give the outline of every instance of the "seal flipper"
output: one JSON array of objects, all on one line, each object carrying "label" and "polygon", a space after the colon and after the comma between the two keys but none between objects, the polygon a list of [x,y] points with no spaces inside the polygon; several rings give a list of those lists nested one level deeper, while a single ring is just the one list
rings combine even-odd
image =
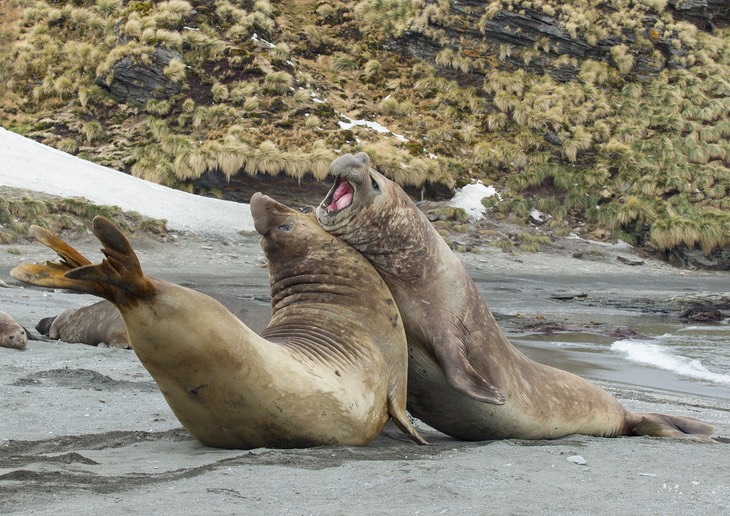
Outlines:
[{"label": "seal flipper", "polygon": [[85,266],[91,263],[88,259],[56,235],[38,226],[33,225],[30,229],[32,235],[39,241],[56,252],[61,259],[60,263],[47,262],[42,264],[21,263],[10,271],[10,275],[17,280],[34,285],[52,288],[61,288],[105,297],[107,291],[102,285],[82,284],[66,277],[65,273],[75,268]]},{"label": "seal flipper", "polygon": [[628,412],[626,419],[627,430],[628,435],[642,435],[660,437],[667,437],[697,441],[714,443],[715,441],[708,436],[715,430],[713,426],[691,417],[669,415],[654,413],[636,413]]},{"label": "seal flipper", "polygon": [[391,384],[388,394],[387,401],[387,408],[392,420],[398,428],[418,444],[425,445],[429,444],[417,431],[407,416],[406,409],[406,390],[402,389],[402,393],[398,393],[398,382],[395,385]]},{"label": "seal flipper", "polygon": [[478,401],[496,405],[503,405],[506,397],[486,378],[474,369],[462,349],[462,344],[449,342],[434,349],[434,352],[446,379],[453,388]]},{"label": "seal flipper", "polygon": [[95,265],[57,236],[38,226],[32,226],[31,231],[38,240],[52,249],[62,258],[61,263],[30,264],[22,263],[10,271],[11,276],[26,283],[53,288],[62,288],[95,295],[111,301],[124,303],[125,293],[137,298],[154,295],[154,286],[144,275],[136,255],[128,241],[112,223],[103,217],[98,216],[93,219],[94,234],[104,245],[102,251],[106,257],[101,264]]},{"label": "seal flipper", "polygon": [[130,303],[132,299],[146,298],[154,295],[155,288],[150,280],[144,274],[138,259],[127,239],[122,234],[110,221],[103,217],[97,215],[93,221],[93,232],[103,245],[102,252],[106,257],[99,265],[86,265],[69,271],[64,275],[70,279],[102,285],[107,289],[109,295],[102,296],[119,306]]}]

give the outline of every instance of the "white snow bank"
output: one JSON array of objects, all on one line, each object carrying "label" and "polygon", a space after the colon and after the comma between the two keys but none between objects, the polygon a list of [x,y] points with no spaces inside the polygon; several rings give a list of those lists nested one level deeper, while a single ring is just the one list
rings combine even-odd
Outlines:
[{"label": "white snow bank", "polygon": [[0,128],[0,185],[43,192],[64,197],[83,197],[97,204],[118,206],[127,211],[135,211],[148,217],[167,220],[168,229],[218,235],[230,235],[242,230],[255,231],[249,205],[199,196],[166,187],[108,168],[81,159]]},{"label": "white snow bank", "polygon": [[483,198],[498,195],[496,189],[492,186],[486,186],[479,181],[475,183],[468,185],[456,190],[454,197],[450,200],[448,204],[454,207],[463,208],[471,219],[476,220],[481,220],[484,216],[486,209],[481,202]]}]

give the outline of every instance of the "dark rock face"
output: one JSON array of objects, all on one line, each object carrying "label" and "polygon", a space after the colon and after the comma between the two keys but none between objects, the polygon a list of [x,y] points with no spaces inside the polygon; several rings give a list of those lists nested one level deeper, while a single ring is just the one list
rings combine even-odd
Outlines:
[{"label": "dark rock face", "polygon": [[672,8],[675,19],[683,19],[693,23],[703,30],[710,30],[714,27],[726,27],[730,22],[730,3],[726,0],[669,0],[668,4]]},{"label": "dark rock face", "polygon": [[683,267],[710,270],[719,270],[730,271],[730,248],[718,249],[709,255],[705,255],[700,249],[690,249],[685,246],[678,246],[672,250],[668,260]]},{"label": "dark rock face", "polygon": [[716,322],[721,321],[728,316],[727,310],[730,309],[730,292],[723,294],[701,294],[691,295],[683,297],[674,298],[670,301],[679,307],[679,316],[681,320],[696,322]]},{"label": "dark rock face", "polygon": [[[578,68],[564,64],[557,66],[552,63],[556,58],[566,55],[580,60],[588,58],[612,63],[611,48],[622,43],[629,46],[635,62],[630,76],[639,80],[651,80],[665,67],[681,67],[680,58],[687,54],[686,49],[675,47],[669,39],[653,28],[658,20],[656,16],[647,14],[642,21],[645,30],[627,31],[619,37],[613,36],[590,44],[579,37],[572,37],[555,18],[529,8],[512,11],[504,10],[483,21],[487,3],[468,0],[451,3],[451,21],[445,24],[432,20],[429,26],[447,36],[437,43],[433,38],[412,32],[406,33],[400,40],[410,54],[433,63],[439,51],[449,48],[460,54],[475,60],[500,66],[524,68],[525,64],[521,51],[539,47],[543,50],[530,59],[529,70],[536,73],[549,73],[554,80],[565,83],[577,77]],[[677,2],[680,6],[673,5],[677,17],[693,21],[704,29],[728,22],[730,3],[726,0],[694,0]],[[498,64],[496,53],[500,46],[507,46],[516,50],[508,55],[500,55]],[[465,75],[483,75],[490,66],[482,66],[470,74],[460,74],[463,81]],[[663,56],[663,61],[656,58],[656,50]]]},{"label": "dark rock face", "polygon": [[102,79],[96,80],[99,85],[109,90],[112,95],[120,101],[139,107],[144,106],[149,99],[167,99],[179,92],[180,85],[170,80],[163,72],[165,68],[173,59],[182,60],[182,56],[176,51],[158,47],[152,56],[150,64],[142,64],[137,62],[130,56],[125,57],[115,64],[113,68],[113,78],[109,84]]}]

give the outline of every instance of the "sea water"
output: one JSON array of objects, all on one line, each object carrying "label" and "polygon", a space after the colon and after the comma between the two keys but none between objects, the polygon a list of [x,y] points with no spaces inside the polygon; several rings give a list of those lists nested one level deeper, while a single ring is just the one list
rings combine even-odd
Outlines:
[{"label": "sea water", "polygon": [[581,376],[632,385],[730,401],[730,325],[721,323],[696,325],[671,324],[654,321],[651,317],[640,317],[633,320],[632,329],[641,335],[633,338],[612,338],[604,335],[585,332],[559,332],[548,334],[510,334],[510,340],[529,356],[536,361],[571,371]]}]

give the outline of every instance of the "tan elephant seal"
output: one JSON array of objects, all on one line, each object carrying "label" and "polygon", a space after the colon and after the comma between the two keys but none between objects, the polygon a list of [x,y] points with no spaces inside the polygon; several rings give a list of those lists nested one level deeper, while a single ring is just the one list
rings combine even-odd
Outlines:
[{"label": "tan elephant seal", "polygon": [[103,300],[88,306],[64,310],[57,316],[42,319],[36,326],[36,330],[52,339],[70,343],[81,343],[95,346],[104,343],[111,347],[124,348],[131,348],[124,322],[117,308],[109,301]]},{"label": "tan elephant seal", "polygon": [[[408,408],[411,413],[435,428],[457,438],[475,440],[512,438],[545,439],[576,433],[600,436],[647,435],[708,440],[712,427],[693,418],[630,412],[606,391],[573,374],[537,363],[524,356],[504,336],[458,257],[451,251],[426,218],[400,187],[371,168],[368,155],[362,154],[341,156],[332,163],[331,172],[336,178],[335,184],[317,211],[318,220],[330,232],[346,241],[368,258],[388,284],[404,319],[409,348]],[[491,392],[504,393],[504,399],[489,396]]]},{"label": "tan elephant seal", "polygon": [[0,311],[0,347],[3,347],[17,349],[23,349],[26,347],[28,339],[28,334],[23,326],[16,322],[10,315],[3,311]]},{"label": "tan elephant seal", "polygon": [[59,253],[61,264],[21,264],[10,272],[16,279],[43,286],[58,286],[99,296],[111,301],[122,314],[134,352],[157,383],[170,407],[186,429],[203,444],[224,448],[303,447],[330,444],[365,445],[379,433],[390,417],[415,441],[424,442],[409,421],[405,412],[407,351],[403,328],[394,302],[385,284],[363,257],[319,227],[314,217],[297,213],[260,194],[252,199],[252,213],[271,267],[273,317],[262,338],[211,297],[180,286],[146,276],[128,241],[107,219],[95,217],[92,230],[103,245],[104,260],[98,265],[77,266],[87,260],[57,237],[36,226],[31,229],[36,238]]}]

